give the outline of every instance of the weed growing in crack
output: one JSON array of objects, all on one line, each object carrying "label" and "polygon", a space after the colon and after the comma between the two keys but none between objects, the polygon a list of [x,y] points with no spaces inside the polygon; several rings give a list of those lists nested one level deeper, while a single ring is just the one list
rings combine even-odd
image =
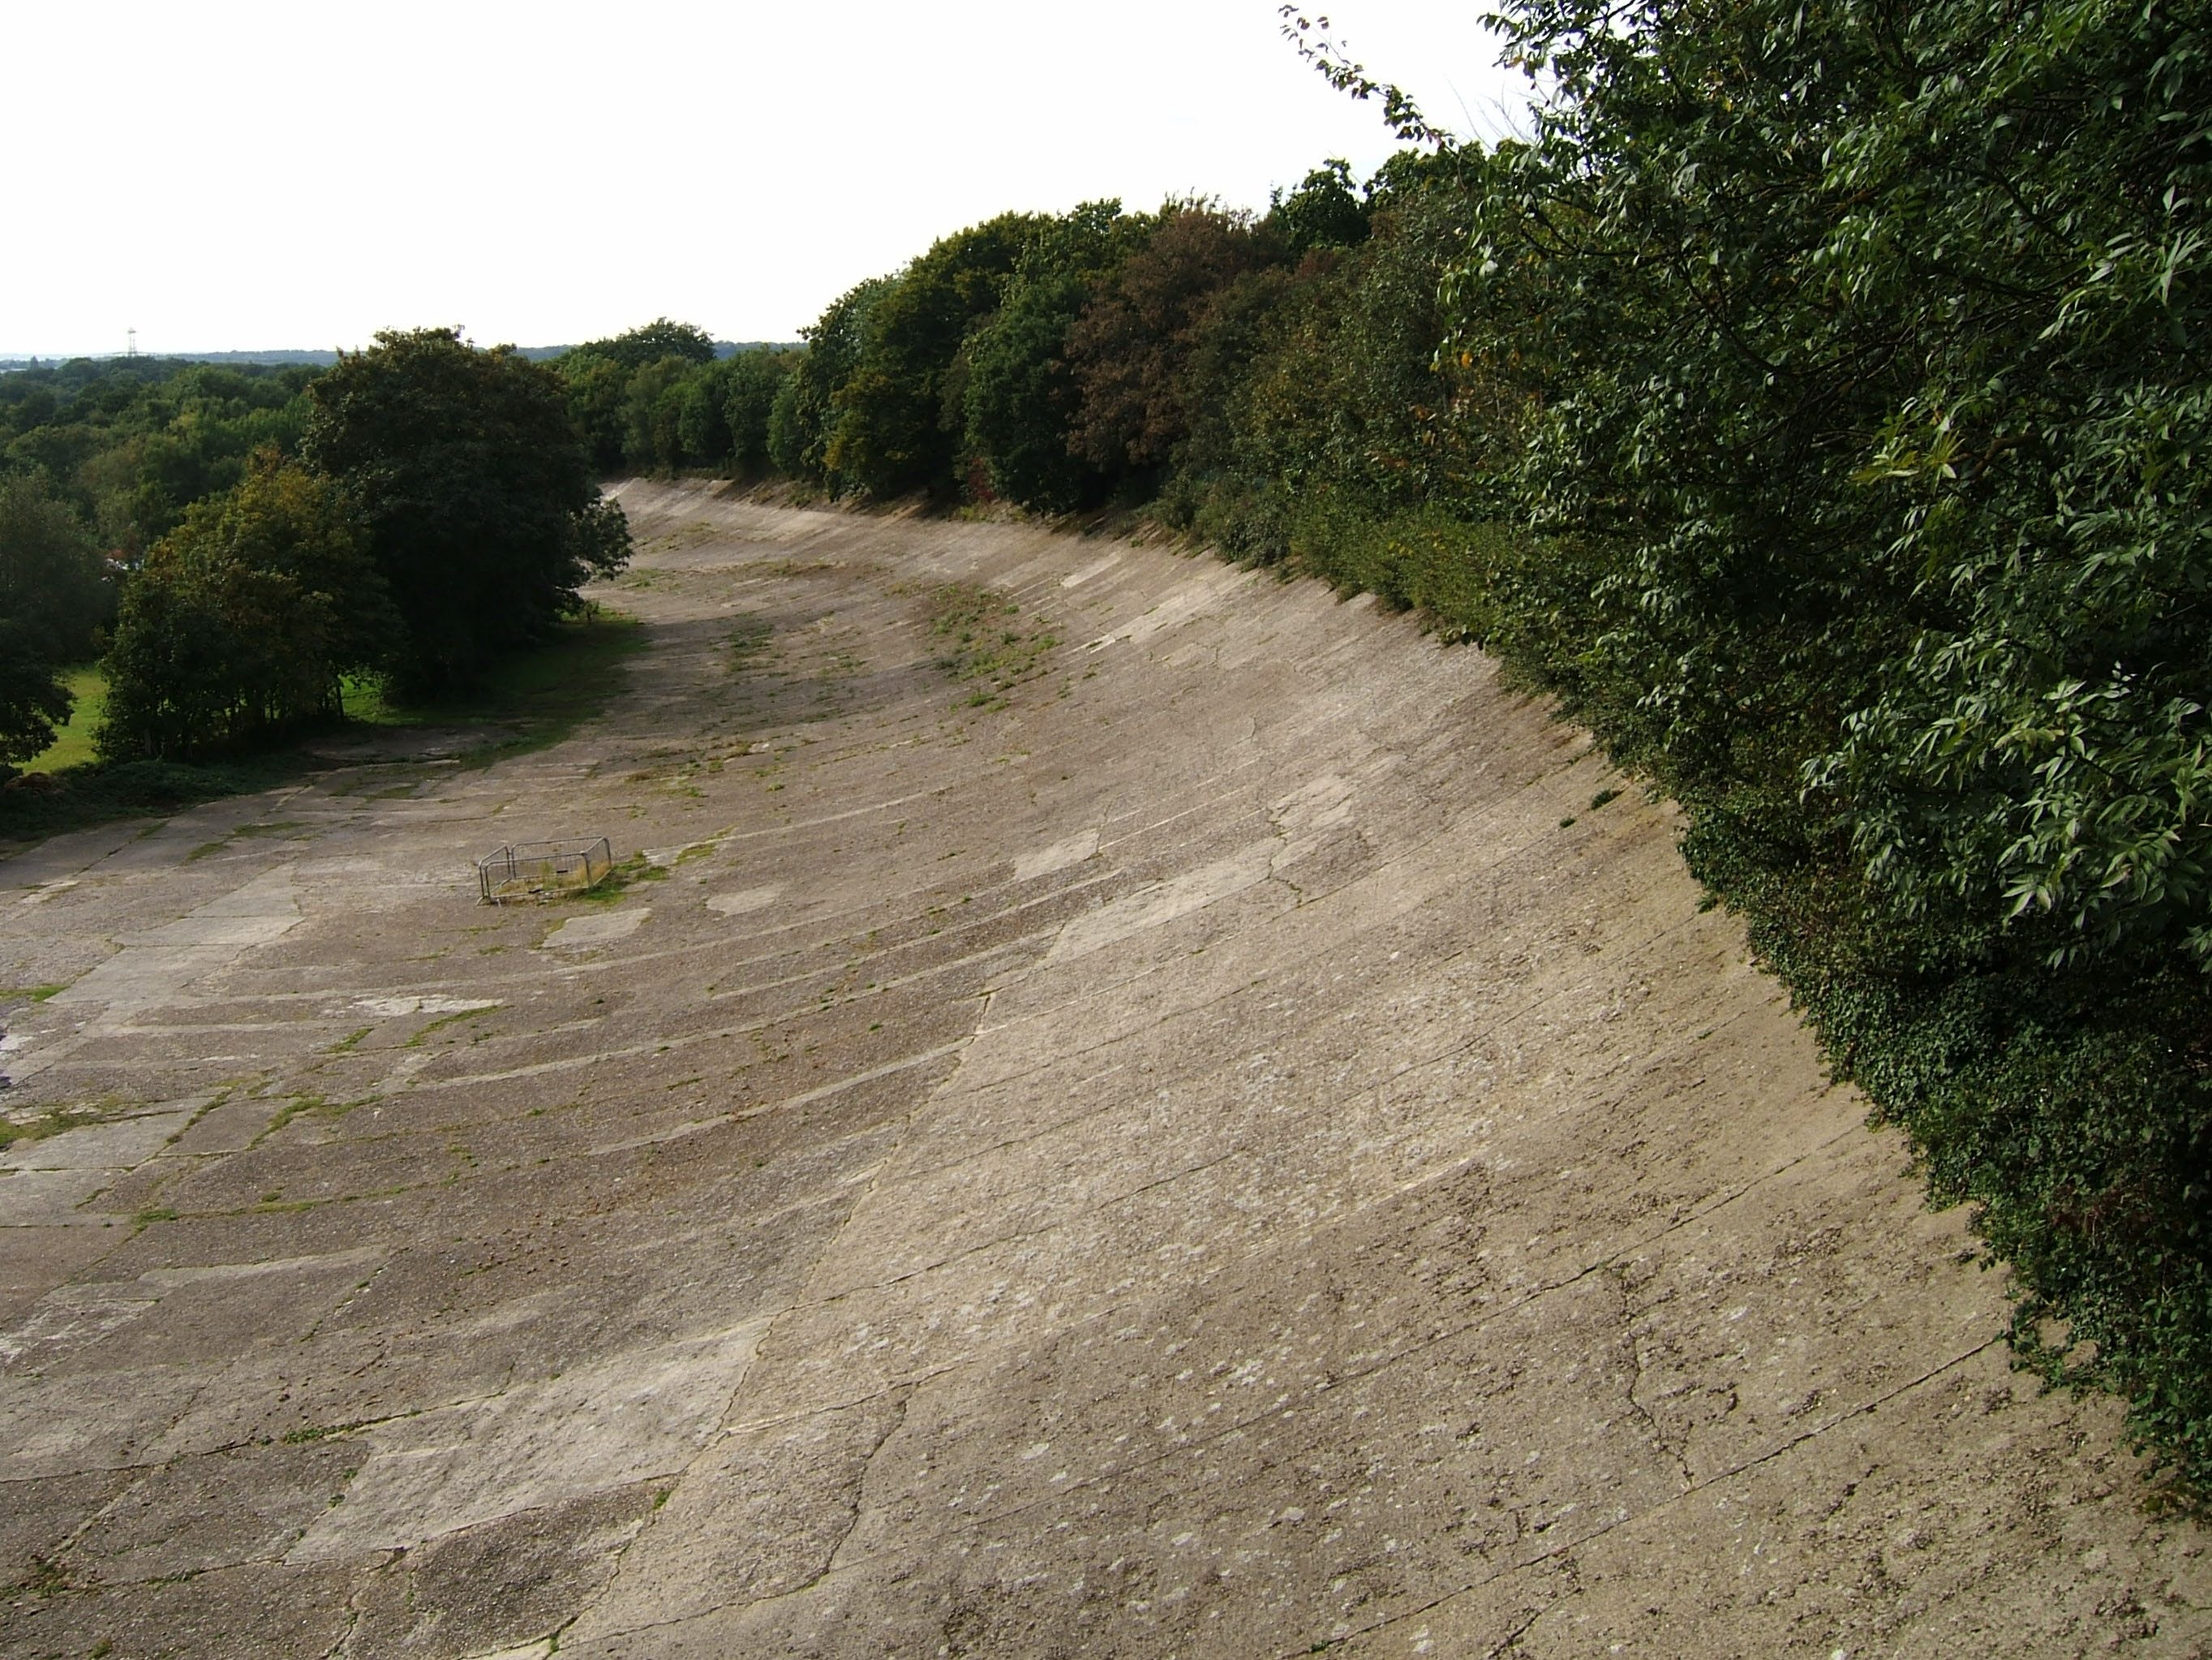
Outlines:
[{"label": "weed growing in crack", "polygon": [[0,1119],[0,1150],[20,1142],[35,1141],[100,1122],[100,1115],[94,1110],[57,1107],[24,1122]]},{"label": "weed growing in crack", "polygon": [[926,614],[932,634],[950,642],[950,649],[936,662],[957,679],[979,683],[962,701],[963,706],[988,709],[1004,708],[1016,686],[1046,674],[1058,636],[1043,619],[1023,620],[1019,607],[1001,593],[972,584],[957,582],[941,585],[927,593]]}]

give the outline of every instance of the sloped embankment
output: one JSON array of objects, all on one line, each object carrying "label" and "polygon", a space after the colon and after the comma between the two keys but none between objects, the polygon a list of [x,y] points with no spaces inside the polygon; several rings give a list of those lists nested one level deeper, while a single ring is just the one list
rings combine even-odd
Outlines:
[{"label": "sloped embankment", "polygon": [[[2200,1534],[2147,1516],[2109,1404],[2038,1396],[2005,1365],[2002,1293],[1952,1219],[1924,1214],[1896,1138],[1868,1133],[1725,917],[1700,913],[1665,813],[1620,786],[1576,733],[1497,690],[1491,664],[1319,589],[1116,542],[754,507],[694,487],[625,487],[645,556],[613,597],[652,629],[623,704],[559,747],[486,767],[355,767],[290,794],[202,809],[154,835],[70,837],[0,867],[0,983],[71,985],[11,1018],[12,1112],[95,1109],[100,1120],[1,1154],[0,1480],[9,1596],[0,1651],[471,1656],[559,1639],[562,1656],[1047,1654],[1592,1653],[2196,1651],[2210,1637]],[[466,858],[498,840],[599,829],[649,857],[606,903],[493,913],[471,905]]]}]

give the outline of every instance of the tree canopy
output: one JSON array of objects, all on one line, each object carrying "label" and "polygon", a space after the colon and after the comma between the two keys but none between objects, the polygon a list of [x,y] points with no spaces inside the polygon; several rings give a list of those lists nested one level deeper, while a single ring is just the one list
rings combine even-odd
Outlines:
[{"label": "tree canopy", "polygon": [[629,554],[627,530],[617,507],[601,500],[585,447],[571,427],[560,375],[506,349],[478,350],[447,328],[380,333],[374,349],[347,356],[313,385],[301,455],[310,466],[343,484],[362,513],[370,549],[402,629],[390,668],[405,687],[432,690],[467,682],[495,654],[532,642],[579,607],[581,584],[618,569]]},{"label": "tree canopy", "polygon": [[187,756],[214,745],[242,742],[338,709],[342,679],[385,669],[399,639],[398,623],[356,506],[339,483],[264,452],[242,484],[189,508],[181,524],[155,548],[127,589],[107,666],[110,686],[100,750],[112,757]]}]

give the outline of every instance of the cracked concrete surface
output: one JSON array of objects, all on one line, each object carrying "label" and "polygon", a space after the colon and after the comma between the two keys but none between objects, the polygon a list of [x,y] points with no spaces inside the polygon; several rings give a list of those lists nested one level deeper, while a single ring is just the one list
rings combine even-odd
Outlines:
[{"label": "cracked concrete surface", "polygon": [[[1492,664],[1359,602],[1159,549],[1016,528],[788,511],[687,485],[623,488],[644,552],[614,594],[651,632],[619,703],[558,746],[484,767],[364,757],[294,789],[56,841],[0,864],[0,984],[69,986],[3,1013],[15,1117],[67,1107],[83,1122],[0,1157],[0,1656],[816,1656],[1761,1655],[2212,1653],[2203,1534],[2152,1505],[2110,1402],[2042,1395],[2006,1368],[2002,1278],[1979,1268],[1958,1218],[1926,1213],[1896,1138],[1869,1132],[1724,916],[1700,912],[1665,812],[1619,784],[1581,736],[1498,689]],[[979,708],[938,663],[927,591],[954,580],[997,587],[1063,642],[1004,708]],[[502,841],[605,831],[649,873],[601,903],[479,908],[468,861]]]}]

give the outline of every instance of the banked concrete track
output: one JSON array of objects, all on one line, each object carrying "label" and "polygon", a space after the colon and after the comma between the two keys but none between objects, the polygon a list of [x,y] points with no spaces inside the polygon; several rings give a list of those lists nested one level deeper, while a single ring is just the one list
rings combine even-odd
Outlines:
[{"label": "banked concrete track", "polygon": [[[1869,1132],[1723,914],[1701,914],[1664,812],[1614,780],[1579,734],[1498,688],[1492,664],[1357,602],[1165,550],[1036,531],[783,511],[688,488],[626,487],[643,555],[612,598],[651,624],[624,699],[564,744],[481,769],[420,761],[337,766],[301,788],[50,844],[0,865],[0,983],[69,987],[8,1017],[9,1111],[76,1107],[96,1119],[0,1161],[0,1654],[624,1657],[1512,1655],[2204,1655],[2212,1639],[2203,1534],[2151,1511],[2111,1404],[2039,1395],[2006,1366],[2003,1293],[1954,1219],[1925,1214],[1898,1138]],[[658,864],[609,903],[495,911],[475,905],[468,860],[501,840],[600,829]],[[939,583],[994,587],[1063,642],[1002,709],[971,704],[924,623]]]}]

